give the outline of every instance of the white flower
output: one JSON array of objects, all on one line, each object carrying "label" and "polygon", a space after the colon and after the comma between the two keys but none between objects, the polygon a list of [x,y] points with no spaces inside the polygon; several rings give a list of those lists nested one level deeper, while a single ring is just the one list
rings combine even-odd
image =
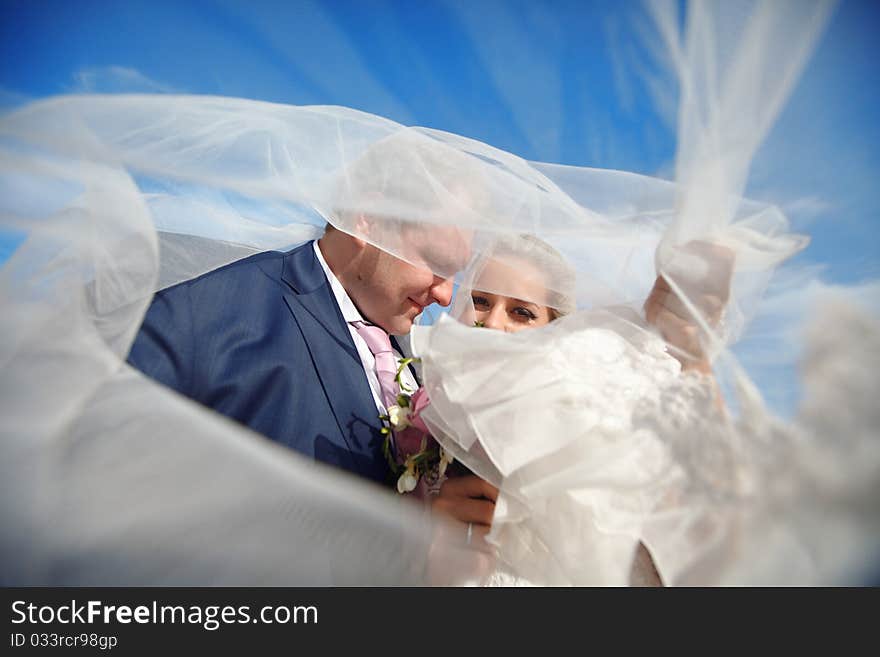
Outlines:
[{"label": "white flower", "polygon": [[398,493],[403,494],[414,490],[418,482],[418,478],[415,474],[414,469],[412,464],[408,464],[407,468],[403,474],[399,478],[397,484]]},{"label": "white flower", "polygon": [[410,425],[409,418],[411,408],[394,405],[388,408],[388,415],[390,424],[398,431],[404,429]]}]

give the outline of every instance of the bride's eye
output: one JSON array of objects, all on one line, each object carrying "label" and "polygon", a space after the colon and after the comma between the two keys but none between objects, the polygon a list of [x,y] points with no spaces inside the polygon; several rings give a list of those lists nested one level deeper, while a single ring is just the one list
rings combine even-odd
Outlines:
[{"label": "bride's eye", "polygon": [[537,315],[527,308],[523,307],[516,307],[513,311],[519,321],[532,321],[537,319]]},{"label": "bride's eye", "polygon": [[472,298],[473,305],[476,307],[488,307],[489,305],[488,299],[482,296],[477,295],[473,295]]}]

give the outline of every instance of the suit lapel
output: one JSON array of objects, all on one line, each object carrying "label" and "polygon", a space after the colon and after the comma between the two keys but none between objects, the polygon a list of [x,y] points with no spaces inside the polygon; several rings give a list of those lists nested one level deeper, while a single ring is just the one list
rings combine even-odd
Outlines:
[{"label": "suit lapel", "polygon": [[308,243],[293,251],[285,260],[283,278],[290,288],[284,295],[284,299],[300,329],[307,345],[319,379],[332,409],[340,432],[349,450],[361,454],[373,451],[381,424],[358,352],[324,273],[314,253],[312,243]]}]

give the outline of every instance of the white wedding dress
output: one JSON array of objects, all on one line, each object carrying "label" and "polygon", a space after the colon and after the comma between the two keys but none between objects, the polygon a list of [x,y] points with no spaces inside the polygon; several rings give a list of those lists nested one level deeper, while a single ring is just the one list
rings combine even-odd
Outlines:
[{"label": "white wedding dress", "polygon": [[498,568],[474,583],[491,586],[575,585],[633,585],[668,584],[816,584],[833,581],[868,581],[876,575],[880,515],[873,500],[880,491],[880,450],[874,429],[880,414],[872,400],[878,388],[872,365],[880,354],[880,322],[846,306],[830,307],[813,331],[805,368],[806,404],[796,424],[778,422],[758,404],[742,408],[737,418],[729,413],[714,381],[698,374],[683,374],[660,340],[623,309],[577,313],[544,327],[511,335],[468,327],[448,319],[413,331],[413,352],[421,355],[424,380],[432,401],[422,415],[440,441],[477,473],[501,487],[489,540],[497,547]]},{"label": "white wedding dress", "polygon": [[[702,376],[682,376],[679,362],[669,355],[662,340],[642,325],[634,312],[622,308],[572,314],[539,329],[509,334],[473,329],[445,318],[430,327],[417,327],[413,334],[413,353],[422,356],[423,379],[432,403],[422,415],[437,437],[470,468],[501,487],[489,540],[499,546],[498,559],[530,582],[545,584],[627,585],[638,543],[645,540],[643,524],[673,498],[684,479],[670,452],[669,440],[654,420],[659,411],[667,415],[670,429],[687,432],[696,419],[713,415],[712,388]],[[491,581],[507,581],[499,573]],[[655,559],[663,576],[663,561]]]}]

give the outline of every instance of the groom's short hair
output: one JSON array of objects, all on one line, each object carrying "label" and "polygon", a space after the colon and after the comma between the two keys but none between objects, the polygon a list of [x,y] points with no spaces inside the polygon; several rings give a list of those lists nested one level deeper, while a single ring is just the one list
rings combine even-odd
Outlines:
[{"label": "groom's short hair", "polygon": [[[402,128],[395,132],[366,146],[359,154],[341,166],[332,186],[331,198],[327,202],[327,222],[339,230],[366,239],[372,243],[391,252],[404,252],[401,237],[412,231],[423,229],[462,229],[485,224],[492,203],[484,179],[485,161],[416,129]],[[362,217],[370,224],[372,235],[367,235],[357,228]]]}]

